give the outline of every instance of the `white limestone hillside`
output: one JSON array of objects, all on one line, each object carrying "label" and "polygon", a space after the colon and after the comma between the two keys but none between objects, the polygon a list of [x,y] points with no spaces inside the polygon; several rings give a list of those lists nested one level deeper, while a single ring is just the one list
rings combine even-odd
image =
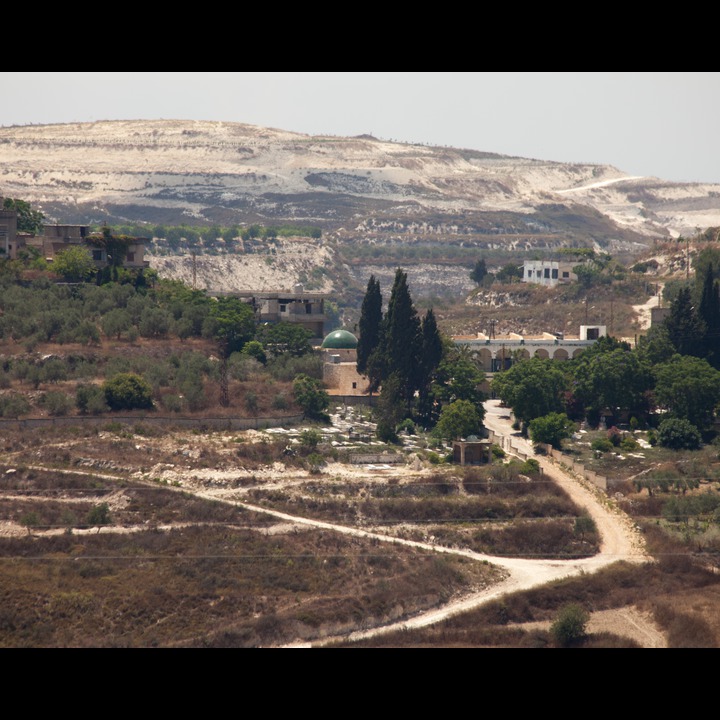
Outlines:
[{"label": "white limestone hillside", "polygon": [[[145,221],[149,224],[238,223],[276,220],[321,223],[326,231],[352,233],[370,219],[432,222],[451,216],[482,233],[517,234],[548,231],[558,236],[584,232],[580,223],[601,224],[603,237],[620,239],[670,237],[694,233],[698,227],[720,226],[720,186],[677,184],[654,178],[634,178],[611,166],[575,164],[511,157],[477,151],[386,142],[367,136],[351,138],[308,135],[236,123],[143,120],[0,128],[0,195],[21,198],[41,207],[51,219],[61,222]],[[544,208],[556,207],[556,216],[540,229],[531,217]],[[570,215],[567,228],[553,227]],[[598,235],[598,229],[589,226],[587,234]],[[583,220],[589,210],[599,214]]]}]

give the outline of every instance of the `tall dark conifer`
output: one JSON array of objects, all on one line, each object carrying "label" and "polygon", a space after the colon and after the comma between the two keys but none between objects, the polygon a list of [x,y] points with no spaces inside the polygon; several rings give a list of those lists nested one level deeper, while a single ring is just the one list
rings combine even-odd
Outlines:
[{"label": "tall dark conifer", "polygon": [[371,275],[362,305],[359,323],[359,333],[357,353],[357,369],[360,374],[366,374],[368,370],[368,364],[372,355],[376,350],[380,342],[382,319],[382,296],[379,281]]},{"label": "tall dark conifer", "polygon": [[409,404],[418,388],[418,368],[422,351],[422,339],[421,322],[412,301],[408,287],[406,273],[398,268],[383,326],[383,335],[381,343],[385,377],[396,375],[405,399]]},{"label": "tall dark conifer", "polygon": [[699,309],[699,316],[705,326],[705,358],[716,368],[720,366],[720,285],[715,279],[713,264],[709,264],[706,271]]},{"label": "tall dark conifer", "polygon": [[482,285],[483,281],[488,274],[488,272],[485,259],[481,259],[477,261],[475,266],[470,274],[470,279],[478,285]]},{"label": "tall dark conifer", "polygon": [[419,394],[418,415],[427,422],[432,420],[433,402],[431,389],[433,380],[443,357],[444,348],[442,338],[438,328],[433,309],[430,308],[423,319],[421,327],[422,345],[420,360],[418,367],[419,372],[418,385]]},{"label": "tall dark conifer", "polygon": [[691,287],[684,287],[679,292],[677,297],[673,303],[670,314],[665,323],[669,337],[679,355],[699,357],[705,357],[705,328],[704,324],[693,304]]}]

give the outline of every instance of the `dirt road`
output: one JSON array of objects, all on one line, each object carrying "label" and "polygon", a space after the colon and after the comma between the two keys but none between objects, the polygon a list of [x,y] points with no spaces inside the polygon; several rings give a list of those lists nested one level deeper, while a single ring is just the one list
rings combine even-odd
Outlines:
[{"label": "dirt road", "polygon": [[502,437],[512,437],[513,444],[526,454],[534,457],[540,464],[546,476],[550,477],[562,487],[579,507],[585,508],[596,524],[602,539],[600,554],[586,562],[598,569],[618,560],[641,563],[653,561],[645,549],[643,538],[630,518],[618,508],[616,504],[600,490],[578,476],[570,475],[548,458],[535,454],[532,444],[512,429],[512,420],[507,409],[501,408],[498,400],[486,402],[485,426]]},{"label": "dirt road", "polygon": [[[336,524],[311,520],[254,506],[239,499],[237,490],[178,487],[178,492],[193,492],[198,496],[231,504],[271,516],[288,525],[302,525],[358,537],[371,538],[383,543],[402,544],[438,553],[458,555],[502,568],[507,572],[507,578],[498,585],[402,622],[351,635],[350,640],[371,638],[397,630],[426,627],[466,612],[507,594],[535,588],[560,579],[593,573],[620,560],[639,563],[652,562],[645,550],[642,537],[629,518],[603,493],[581,479],[569,475],[546,458],[536,456],[545,474],[560,484],[579,507],[584,508],[594,520],[601,536],[601,551],[596,557],[567,561],[493,557],[462,549],[441,547],[435,544],[416,542]],[[638,629],[636,636],[644,647],[664,647],[664,639],[651,622],[644,622],[632,608],[618,610],[615,626],[619,634],[629,635],[631,630]],[[495,400],[486,404],[486,426],[500,436],[512,436],[513,443],[525,453],[534,455],[533,448],[513,431],[509,414]],[[316,647],[333,642],[333,637],[311,644]],[[610,627],[613,620],[603,617],[604,628]],[[291,478],[283,477],[282,482],[292,482]],[[293,647],[311,647],[304,643]]]},{"label": "dirt road", "polygon": [[[501,567],[508,571],[508,578],[497,586],[414,618],[381,628],[354,633],[349,640],[371,639],[388,632],[426,627],[468,611],[510,593],[535,588],[556,580],[595,572],[620,560],[638,563],[652,562],[652,558],[646,552],[642,537],[628,516],[623,513],[600,491],[579,478],[569,475],[546,458],[535,456],[546,474],[560,484],[578,506],[585,509],[595,522],[602,539],[600,553],[592,558],[567,561],[534,560],[514,558],[500,558],[459,550],[453,550],[411,542],[405,544],[441,552],[457,554]],[[644,647],[665,647],[665,640],[649,619],[642,618],[632,608],[616,611],[614,622],[608,613],[595,619],[596,626],[605,629],[613,627],[622,634],[631,634],[627,630],[635,631],[634,635]],[[486,426],[500,436],[513,436],[513,443],[529,455],[535,455],[533,448],[512,429],[512,421],[507,410],[502,409],[498,401],[491,401],[486,404]],[[384,542],[403,542],[396,539],[380,536],[372,536]],[[328,638],[323,644],[330,644],[334,639]],[[290,647],[311,647],[305,644]]]}]

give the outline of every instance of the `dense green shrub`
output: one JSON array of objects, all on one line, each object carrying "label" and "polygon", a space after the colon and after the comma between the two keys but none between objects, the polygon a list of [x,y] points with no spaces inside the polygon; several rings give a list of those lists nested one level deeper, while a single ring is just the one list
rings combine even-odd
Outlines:
[{"label": "dense green shrub", "polygon": [[120,410],[151,409],[153,405],[151,386],[140,376],[132,373],[126,373],[117,375],[104,383],[103,387],[106,401],[112,411]]},{"label": "dense green shrub", "polygon": [[183,401],[181,397],[176,394],[168,394],[163,397],[161,402],[163,407],[166,411],[176,413],[180,413],[183,408]]},{"label": "dense green shrub", "polygon": [[195,412],[206,409],[209,405],[210,401],[206,392],[204,382],[199,379],[187,378],[179,387],[181,392],[186,406],[191,412]]},{"label": "dense green shrub", "polygon": [[604,453],[611,452],[615,447],[611,441],[607,438],[598,438],[592,442],[591,449],[595,452]]},{"label": "dense green shrub", "polygon": [[98,526],[107,525],[111,523],[109,503],[102,503],[102,504],[94,506],[89,512],[87,516],[87,525],[92,526]]},{"label": "dense green shrub", "polygon": [[290,382],[300,375],[304,375],[317,380],[322,380],[323,376],[323,360],[319,354],[313,353],[299,358],[289,354],[281,355],[268,361],[267,368],[271,376],[275,379],[282,382]]},{"label": "dense green shrub", "polygon": [[549,445],[559,450],[562,449],[562,444],[563,440],[570,438],[575,428],[574,424],[565,413],[551,413],[545,416],[536,418],[529,423],[529,433],[533,443]]},{"label": "dense green shrub", "polygon": [[662,422],[658,430],[658,438],[662,447],[674,450],[696,450],[700,448],[702,444],[702,437],[700,431],[688,421],[684,419],[667,419]]},{"label": "dense green shrub", "polygon": [[410,435],[415,435],[417,431],[415,423],[411,419],[407,418],[396,427],[398,433],[404,432]]},{"label": "dense green shrub", "polygon": [[264,366],[267,362],[267,355],[263,346],[259,341],[254,340],[245,344],[245,345],[240,355],[245,357],[252,358]]},{"label": "dense green shrub", "polygon": [[541,472],[541,468],[540,464],[535,458],[529,458],[521,464],[519,468],[519,472],[523,475],[530,476],[538,476]]},{"label": "dense green shrub", "polygon": [[507,455],[503,448],[494,443],[491,449],[492,456],[494,460],[501,460],[506,459]]},{"label": "dense green shrub", "polygon": [[254,415],[257,414],[259,406],[258,397],[257,393],[253,390],[248,390],[245,395],[245,406],[248,412]]},{"label": "dense green shrub", "polygon": [[378,421],[376,429],[376,435],[379,441],[390,444],[401,444],[401,442],[394,425],[386,420],[381,418]]},{"label": "dense green shrub", "polygon": [[311,450],[315,450],[322,440],[322,433],[315,429],[309,429],[302,432],[300,436],[300,441],[302,446]]},{"label": "dense green shrub", "polygon": [[243,382],[247,381],[262,371],[262,364],[252,357],[246,356],[242,353],[235,353],[228,359],[228,373],[231,378]]},{"label": "dense green shrub", "polygon": [[330,404],[330,398],[327,392],[323,388],[321,382],[306,375],[300,375],[293,381],[293,390],[296,401],[309,418],[327,421],[327,410]]},{"label": "dense green shrub", "polygon": [[279,393],[273,398],[272,405],[273,409],[278,410],[287,410],[289,406],[289,401],[287,397],[284,393]]},{"label": "dense green shrub", "polygon": [[628,435],[622,439],[620,446],[621,450],[628,452],[633,452],[639,449],[639,445],[636,439],[630,435]]}]

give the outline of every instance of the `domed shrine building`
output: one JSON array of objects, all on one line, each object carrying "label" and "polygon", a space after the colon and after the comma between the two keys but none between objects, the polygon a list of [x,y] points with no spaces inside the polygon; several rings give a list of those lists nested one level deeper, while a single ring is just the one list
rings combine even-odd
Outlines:
[{"label": "domed shrine building", "polygon": [[331,396],[352,397],[361,397],[367,395],[369,387],[369,380],[357,372],[357,354],[358,340],[356,336],[345,330],[338,330],[329,334],[323,342],[321,348],[323,355],[323,379],[328,392]]}]

